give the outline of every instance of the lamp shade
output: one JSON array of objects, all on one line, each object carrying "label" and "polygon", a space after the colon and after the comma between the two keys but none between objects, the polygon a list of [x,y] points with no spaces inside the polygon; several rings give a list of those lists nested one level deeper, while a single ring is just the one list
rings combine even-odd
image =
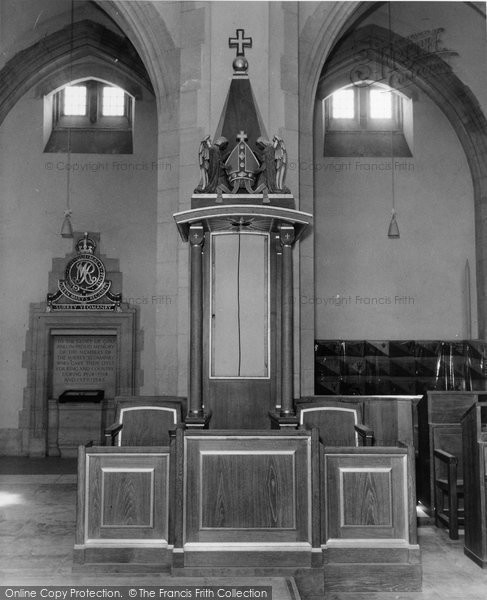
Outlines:
[{"label": "lamp shade", "polygon": [[64,238],[73,238],[73,229],[70,216],[70,212],[66,211],[62,225],[61,232],[61,236]]},{"label": "lamp shade", "polygon": [[391,219],[388,230],[388,237],[392,239],[395,239],[400,238],[400,234],[399,229],[396,218],[396,214],[395,211],[393,211]]}]

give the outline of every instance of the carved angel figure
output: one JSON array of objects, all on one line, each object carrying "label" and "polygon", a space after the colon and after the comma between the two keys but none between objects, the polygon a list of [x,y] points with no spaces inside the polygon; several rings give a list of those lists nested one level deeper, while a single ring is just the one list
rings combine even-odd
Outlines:
[{"label": "carved angel figure", "polygon": [[200,142],[199,151],[199,164],[201,176],[200,184],[198,186],[197,190],[205,190],[208,186],[208,174],[210,162],[210,157],[211,139],[209,135]]},{"label": "carved angel figure", "polygon": [[285,193],[289,193],[289,190],[284,185],[287,167],[287,151],[285,147],[284,141],[279,137],[275,135],[273,139],[273,144],[275,161],[276,177],[276,186],[279,191],[283,191]]},{"label": "carved angel figure", "polygon": [[260,136],[256,142],[258,150],[260,163],[259,176],[256,189],[256,192],[264,191],[266,187],[269,193],[282,192],[289,193],[289,189],[284,186],[287,164],[287,152],[283,140],[275,135],[272,142]]},{"label": "carved angel figure", "polygon": [[201,175],[201,180],[199,186],[195,189],[195,193],[216,193],[219,188],[225,191],[228,190],[224,163],[226,158],[225,153],[229,141],[224,137],[220,137],[212,144],[210,136],[206,136],[200,144],[199,151],[199,163]]},{"label": "carved angel figure", "polygon": [[257,194],[267,189],[268,192],[274,192],[277,190],[276,183],[276,175],[275,152],[273,145],[273,143],[261,136],[256,141],[257,151],[260,164],[256,189]]}]

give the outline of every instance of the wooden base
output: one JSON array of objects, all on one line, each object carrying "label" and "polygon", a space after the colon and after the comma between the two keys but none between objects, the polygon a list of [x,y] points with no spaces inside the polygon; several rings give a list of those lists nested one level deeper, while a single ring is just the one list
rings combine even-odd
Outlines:
[{"label": "wooden base", "polygon": [[299,420],[297,415],[286,415],[284,416],[279,413],[273,412],[269,412],[269,416],[271,421],[271,429],[297,429],[299,425]]},{"label": "wooden base", "polygon": [[119,572],[130,573],[170,573],[172,561],[172,552],[166,548],[138,548],[134,547],[120,548],[74,548],[72,572],[119,573]]},{"label": "wooden base", "polygon": [[185,551],[184,556],[184,567],[213,567],[224,568],[228,567],[239,568],[252,568],[265,566],[282,568],[291,567],[311,567],[311,552],[299,552],[289,551],[285,552],[247,551],[238,552],[226,551],[203,551],[199,552]]},{"label": "wooden base", "polygon": [[464,547],[464,554],[483,569],[487,568],[487,560],[483,559],[468,549],[469,548]]},{"label": "wooden base", "polygon": [[324,550],[324,568],[325,590],[329,592],[404,592],[421,591],[422,585],[422,570],[420,549],[416,545],[408,548],[396,548],[387,546],[383,548],[333,548]]},{"label": "wooden base", "polygon": [[185,417],[185,424],[187,429],[208,429],[211,417],[211,413],[209,413],[199,416],[191,416],[189,415]]},{"label": "wooden base", "polygon": [[420,564],[413,565],[403,564],[367,564],[341,564],[327,565],[325,569],[325,592],[352,592],[359,593],[382,592],[414,592],[421,591],[422,585],[422,570]]}]

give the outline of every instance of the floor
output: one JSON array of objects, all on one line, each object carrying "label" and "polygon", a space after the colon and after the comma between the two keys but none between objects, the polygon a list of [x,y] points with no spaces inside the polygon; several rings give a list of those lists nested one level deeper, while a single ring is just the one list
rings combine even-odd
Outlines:
[{"label": "floor", "polygon": [[[72,551],[74,540],[76,489],[76,460],[0,458],[0,585],[15,585],[24,587],[30,585],[146,585],[179,585],[187,586],[189,581],[157,575],[81,575],[72,573]],[[463,540],[451,541],[445,531],[428,525],[419,527],[419,540],[422,551],[423,573],[423,591],[419,593],[327,594],[326,600],[487,600],[487,569],[483,570],[463,555]],[[252,580],[253,585],[273,585],[273,600],[282,600],[295,596],[285,586],[284,580]],[[191,580],[191,585],[242,585],[249,582],[229,578],[217,580]]]}]

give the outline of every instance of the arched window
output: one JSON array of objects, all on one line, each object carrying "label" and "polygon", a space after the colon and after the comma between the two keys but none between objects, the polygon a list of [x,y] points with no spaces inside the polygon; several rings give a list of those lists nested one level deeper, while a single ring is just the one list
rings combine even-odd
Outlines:
[{"label": "arched window", "polygon": [[121,88],[95,79],[89,79],[70,84],[45,97],[47,128],[50,134],[44,152],[63,152],[113,154],[131,154],[133,150],[133,138],[132,134],[134,103],[134,98]]},{"label": "arched window", "polygon": [[324,156],[411,156],[412,134],[412,101],[388,86],[377,84],[366,84],[344,86],[327,97],[324,101],[324,122],[325,133]]}]

